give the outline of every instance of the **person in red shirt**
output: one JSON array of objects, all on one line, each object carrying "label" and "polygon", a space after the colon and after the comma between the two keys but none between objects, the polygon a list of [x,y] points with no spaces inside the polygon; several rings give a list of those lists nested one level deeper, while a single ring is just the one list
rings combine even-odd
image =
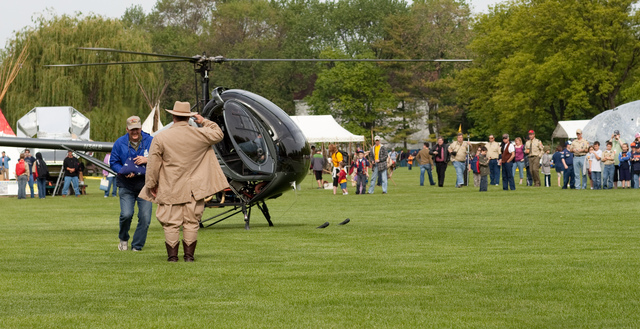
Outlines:
[{"label": "person in red shirt", "polygon": [[347,187],[347,172],[345,166],[345,164],[342,160],[339,165],[340,170],[338,174],[338,180],[341,190],[342,188],[343,195],[347,195],[348,194]]}]

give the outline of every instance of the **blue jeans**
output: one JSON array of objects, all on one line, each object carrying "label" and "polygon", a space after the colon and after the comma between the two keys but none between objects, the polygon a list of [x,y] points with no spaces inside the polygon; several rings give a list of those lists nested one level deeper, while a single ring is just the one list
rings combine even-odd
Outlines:
[{"label": "blue jeans", "polygon": [[456,172],[456,187],[464,185],[464,176],[465,162],[457,161],[453,161],[453,165]]},{"label": "blue jeans", "polygon": [[46,196],[46,185],[47,179],[45,178],[39,177],[37,179],[38,195],[40,199],[44,199]]},{"label": "blue jeans", "polygon": [[514,178],[515,181],[515,176],[516,168],[518,168],[519,172],[519,178],[522,179],[523,179],[523,175],[525,166],[525,162],[524,161],[520,161],[518,162],[514,162],[512,168],[513,168],[512,170],[513,174],[512,175]]},{"label": "blue jeans", "polygon": [[420,186],[423,186],[424,184],[424,178],[425,170],[426,172],[427,170],[430,183],[430,185],[435,185],[432,174],[432,169],[431,164],[426,164],[424,165],[419,165],[420,169]]},{"label": "blue jeans", "polygon": [[611,165],[604,165],[603,176],[603,189],[612,189],[613,187],[613,179],[614,175],[615,167],[612,163]]},{"label": "blue jeans", "polygon": [[17,177],[18,187],[18,193],[17,198],[20,199],[26,199],[26,187],[28,179],[27,176],[22,175]]},{"label": "blue jeans", "polygon": [[[588,181],[587,176],[586,174],[583,174],[583,170],[585,163],[585,156],[578,156],[573,158],[573,163],[575,178],[575,188],[578,189],[586,189]],[[581,185],[580,177],[582,177],[582,183]]]},{"label": "blue jeans", "polygon": [[138,193],[135,192],[126,188],[120,187],[120,192],[119,194],[121,211],[119,221],[119,238],[124,241],[128,241],[130,236],[129,231],[134,213],[136,200],[138,204],[138,222],[131,245],[131,249],[142,249],[146,241],[148,228],[150,224],[152,211],[152,203],[138,197]]},{"label": "blue jeans", "polygon": [[63,196],[68,195],[69,191],[69,184],[71,183],[73,187],[76,197],[80,194],[79,186],[79,181],[78,177],[73,177],[65,176],[64,179],[64,183],[62,193]]},{"label": "blue jeans", "polygon": [[640,185],[638,183],[639,177],[640,179],[640,174],[639,174],[632,172],[632,175],[633,181],[631,182],[636,184],[631,186],[633,187],[632,188],[636,189],[640,188]]},{"label": "blue jeans", "polygon": [[[373,172],[371,176],[371,183],[368,191],[369,195],[374,193],[374,188],[376,185],[378,177],[379,170],[376,164],[373,164]],[[387,193],[387,169],[384,170],[379,173],[381,174],[382,188],[383,193]]]},{"label": "blue jeans", "polygon": [[490,184],[493,185],[499,185],[500,181],[500,167],[498,164],[498,160],[496,159],[492,159],[489,161],[490,175]]},{"label": "blue jeans", "polygon": [[515,190],[515,183],[513,173],[513,165],[512,161],[507,163],[502,163],[502,168],[503,190],[509,190],[509,187],[511,190]]},{"label": "blue jeans", "polygon": [[[31,197],[32,198],[34,198],[34,190],[33,185],[34,187],[34,181],[33,174],[31,174],[29,175],[28,184],[30,189]],[[29,168],[30,170],[32,169],[30,168]]]},{"label": "blue jeans", "polygon": [[109,191],[113,188],[112,192],[112,196],[115,197],[117,196],[117,186],[115,181],[116,177],[114,176],[112,177],[108,177],[106,178],[108,182],[108,187],[104,195],[106,198],[109,194]]},{"label": "blue jeans", "polygon": [[602,185],[602,173],[600,172],[591,171],[591,178],[593,182],[593,188],[594,190],[598,190],[601,189]]}]

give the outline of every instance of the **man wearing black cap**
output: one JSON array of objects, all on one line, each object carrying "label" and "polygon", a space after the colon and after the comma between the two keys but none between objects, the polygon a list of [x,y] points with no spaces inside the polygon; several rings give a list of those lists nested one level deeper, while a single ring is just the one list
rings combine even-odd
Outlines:
[{"label": "man wearing black cap", "polygon": [[539,176],[540,160],[541,155],[542,157],[544,147],[541,141],[535,138],[535,133],[533,129],[528,132],[529,140],[525,144],[525,154],[527,154],[529,159],[529,167],[533,181],[535,187],[540,187],[541,185]]}]

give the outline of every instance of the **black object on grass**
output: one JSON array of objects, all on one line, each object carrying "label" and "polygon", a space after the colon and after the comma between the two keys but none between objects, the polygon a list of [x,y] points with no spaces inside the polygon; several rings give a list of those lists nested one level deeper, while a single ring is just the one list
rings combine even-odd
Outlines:
[{"label": "black object on grass", "polygon": [[351,219],[347,218],[345,220],[338,224],[340,225],[344,225],[350,222],[350,220]]},{"label": "black object on grass", "polygon": [[317,228],[321,229],[319,228],[327,228],[325,227],[329,226],[329,222],[325,222],[325,223],[317,227]]}]

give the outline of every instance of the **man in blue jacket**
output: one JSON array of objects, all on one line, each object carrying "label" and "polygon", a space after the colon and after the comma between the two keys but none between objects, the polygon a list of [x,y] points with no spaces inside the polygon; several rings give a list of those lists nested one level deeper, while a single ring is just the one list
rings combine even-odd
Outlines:
[{"label": "man in blue jacket", "polygon": [[131,247],[133,251],[140,251],[145,243],[152,212],[152,203],[138,197],[145,183],[145,176],[147,159],[153,136],[141,131],[141,119],[135,115],[127,119],[127,133],[116,140],[113,146],[109,162],[112,169],[117,173],[116,182],[119,193],[121,211],[119,221],[119,236],[120,242],[117,248],[122,251],[128,250],[129,231],[134,213],[134,208],[136,201],[138,204],[138,223],[132,240]]}]

